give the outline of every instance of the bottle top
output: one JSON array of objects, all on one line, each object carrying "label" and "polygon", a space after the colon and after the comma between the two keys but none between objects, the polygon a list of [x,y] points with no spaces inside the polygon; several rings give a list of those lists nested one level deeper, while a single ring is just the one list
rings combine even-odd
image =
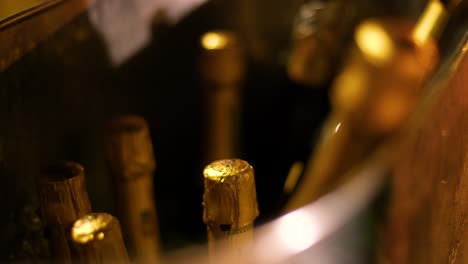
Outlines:
[{"label": "bottle top", "polygon": [[212,224],[228,226],[227,230],[238,230],[246,227],[252,225],[254,220],[258,215],[258,210],[255,187],[254,172],[252,166],[245,161],[238,159],[226,159],[216,161],[205,167],[204,172],[205,183],[204,204],[204,222],[209,225]]}]

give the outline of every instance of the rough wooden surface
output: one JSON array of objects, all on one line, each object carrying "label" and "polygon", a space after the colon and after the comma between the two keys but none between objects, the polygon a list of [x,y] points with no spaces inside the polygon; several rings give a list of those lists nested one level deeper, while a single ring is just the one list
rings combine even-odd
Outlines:
[{"label": "rough wooden surface", "polygon": [[134,255],[135,263],[157,263],[159,260],[159,237],[156,208],[154,203],[153,192],[153,175],[156,165],[154,157],[152,144],[147,122],[141,117],[128,115],[119,117],[110,122],[106,135],[107,145],[107,156],[111,170],[114,176],[119,211],[119,217],[122,221],[124,233],[128,239],[129,248],[131,255]]},{"label": "rough wooden surface", "polygon": [[[213,162],[204,169],[205,184],[204,203],[204,214],[203,219],[207,226],[209,249],[210,255],[214,256],[217,252],[219,247],[230,247],[235,254],[242,255],[242,248],[252,242],[253,236],[253,223],[258,214],[258,209],[256,197],[255,182],[253,169],[247,162],[237,159],[227,159]],[[236,256],[232,256],[231,260],[235,263]]]},{"label": "rough wooden surface", "polygon": [[84,216],[75,222],[71,231],[71,235],[75,251],[77,255],[75,260],[77,263],[90,264],[102,264],[106,263],[125,264],[130,263],[128,257],[126,249],[123,240],[119,221],[114,217],[106,213],[92,213]]},{"label": "rough wooden surface", "polygon": [[82,166],[73,162],[63,162],[56,165],[51,166],[45,170],[40,181],[40,186],[41,212],[43,220],[50,233],[49,243],[52,260],[62,263],[71,263],[71,254],[69,238],[70,229],[74,221],[86,214],[91,212],[91,207],[86,188],[84,170]]},{"label": "rough wooden surface", "polygon": [[56,0],[49,1],[28,10],[0,21],[0,72],[3,71],[51,35],[68,23],[82,12],[91,4],[91,0],[71,0],[65,1]]},{"label": "rough wooden surface", "polygon": [[468,220],[467,216],[468,212],[468,57],[466,53],[458,69],[420,127],[416,130],[403,142],[395,170],[395,175],[392,186],[393,190],[386,234],[386,259],[388,263],[406,264],[413,263],[434,264],[438,263],[461,264],[468,263]]}]

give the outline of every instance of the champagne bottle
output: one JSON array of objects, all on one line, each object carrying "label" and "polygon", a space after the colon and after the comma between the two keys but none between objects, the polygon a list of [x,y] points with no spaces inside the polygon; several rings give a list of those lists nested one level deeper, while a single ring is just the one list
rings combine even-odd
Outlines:
[{"label": "champagne bottle", "polygon": [[129,251],[136,263],[155,263],[159,262],[159,237],[156,208],[154,203],[153,176],[156,165],[153,152],[152,144],[147,123],[142,117],[136,116],[121,116],[111,121],[108,127],[106,137],[107,157],[110,169],[114,177],[117,192],[117,199],[119,206],[119,215],[122,222],[124,233],[128,240]]},{"label": "champagne bottle", "polygon": [[438,52],[434,41],[430,39],[424,42],[418,42],[413,36],[413,25],[400,20],[373,20],[363,21],[355,30],[355,41],[344,68],[335,80],[332,91],[332,102],[333,110],[324,126],[319,145],[310,159],[303,177],[286,207],[286,211],[293,210],[314,200],[344,180],[342,176],[361,160],[378,144],[385,139],[397,134],[409,118],[422,92],[423,82],[429,75],[437,63],[438,59]]},{"label": "champagne bottle", "polygon": [[49,244],[52,260],[61,263],[71,263],[71,244],[69,240],[69,235],[70,229],[75,220],[91,212],[91,205],[87,194],[84,171],[83,167],[75,162],[68,161],[58,163],[47,168],[42,174],[40,180],[39,188],[41,215],[44,223],[50,235],[49,240]]},{"label": "champagne bottle", "polygon": [[119,222],[116,218],[109,214],[105,213],[92,213],[86,215],[75,221],[69,234],[73,243],[74,248],[76,251],[76,258],[74,262],[86,264],[102,264],[106,263],[125,264],[130,263],[124,243]]},{"label": "champagne bottle", "polygon": [[239,257],[243,254],[242,249],[248,247],[253,239],[253,222],[259,213],[257,204],[254,174],[253,168],[245,161],[238,159],[227,159],[216,161],[206,166],[203,172],[205,181],[205,189],[203,201],[204,207],[203,219],[207,227],[209,250],[210,256],[215,256],[218,250],[221,245],[228,245],[236,255],[231,256],[230,260],[234,263],[239,263]]},{"label": "champagne bottle", "polygon": [[288,76],[295,82],[307,85],[311,88],[317,87],[321,87],[333,77],[341,58],[356,22],[358,14],[356,6],[348,1],[337,0],[325,1],[314,0],[308,2],[301,6],[295,19],[292,32],[292,45],[287,66]]},{"label": "champagne bottle", "polygon": [[334,77],[343,60],[343,55],[352,40],[353,29],[363,12],[356,10],[357,3],[339,0],[326,1],[312,0],[302,5],[297,13],[292,30],[292,45],[286,67],[288,77],[291,83],[287,85],[292,102],[289,107],[291,110],[288,127],[289,135],[286,139],[287,143],[288,163],[290,167],[289,172],[284,182],[282,202],[287,201],[299,179],[303,176],[305,164],[312,153],[318,136],[320,127],[330,110],[329,91]]},{"label": "champagne bottle", "polygon": [[205,162],[209,163],[215,160],[237,157],[240,153],[240,135],[241,87],[241,83],[244,77],[245,65],[243,51],[239,40],[235,33],[227,31],[211,31],[204,34],[201,38],[202,54],[200,64],[200,72],[203,83],[204,91],[204,99],[206,121],[205,142]]}]

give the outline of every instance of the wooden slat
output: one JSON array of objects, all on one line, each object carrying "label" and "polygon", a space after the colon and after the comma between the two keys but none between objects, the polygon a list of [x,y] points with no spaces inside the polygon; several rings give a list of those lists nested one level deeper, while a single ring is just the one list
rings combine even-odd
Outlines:
[{"label": "wooden slat", "polygon": [[55,0],[48,1],[18,13],[0,21],[0,73],[7,68],[42,41],[68,23],[91,4],[92,0]]},{"label": "wooden slat", "polygon": [[4,0],[0,2],[0,30],[23,19],[39,13],[44,11],[53,6],[58,4],[64,0],[25,0],[21,1],[9,0]]},{"label": "wooden slat", "polygon": [[396,263],[401,264],[418,263],[431,264],[442,263],[457,264],[468,263],[468,149],[468,57],[465,53],[460,65],[420,127],[414,131],[403,143],[400,154],[395,167],[395,175],[386,236],[386,263]]}]

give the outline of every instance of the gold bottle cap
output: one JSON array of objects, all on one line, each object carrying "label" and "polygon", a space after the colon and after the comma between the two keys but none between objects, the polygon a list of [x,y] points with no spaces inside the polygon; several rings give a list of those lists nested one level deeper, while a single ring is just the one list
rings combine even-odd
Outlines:
[{"label": "gold bottle cap", "polygon": [[82,217],[75,221],[70,231],[69,235],[76,251],[75,253],[76,261],[80,263],[123,263],[128,264],[129,263],[128,255],[124,244],[119,221],[112,215],[105,213],[90,213]]},{"label": "gold bottle cap", "polygon": [[144,118],[132,115],[119,117],[111,121],[107,129],[106,140],[107,157],[114,174],[119,175],[120,178],[125,179],[130,179],[153,173],[155,169],[156,165],[153,152],[152,144],[147,122]]},{"label": "gold bottle cap", "polygon": [[[330,77],[331,71],[331,66],[334,62],[335,50],[339,46],[337,42],[338,38],[333,30],[336,30],[336,23],[328,23],[327,18],[331,18],[332,21],[338,14],[334,14],[337,10],[335,1],[324,2],[312,2],[302,5],[294,22],[292,36],[292,48],[288,59],[287,68],[288,77],[297,82],[309,85],[319,85],[324,83]],[[330,24],[334,25],[334,28],[330,28]]]},{"label": "gold bottle cap", "polygon": [[211,31],[203,34],[200,40],[203,51],[202,50],[201,65],[201,74],[204,79],[209,82],[222,84],[227,83],[239,82],[244,77],[244,55],[239,41],[237,36],[234,32],[224,31]]},{"label": "gold bottle cap", "polygon": [[259,213],[257,203],[255,186],[254,171],[251,165],[245,161],[238,159],[226,159],[216,161],[206,166],[203,173],[205,180],[204,207],[204,222],[209,225],[214,224],[219,226],[223,225],[228,227],[227,230],[238,230],[248,226],[252,225]]},{"label": "gold bottle cap", "polygon": [[93,241],[103,240],[105,236],[105,233],[114,219],[112,215],[105,213],[92,213],[84,216],[76,221],[73,226],[71,232],[71,236],[74,242],[81,244],[85,244],[89,243]]}]

